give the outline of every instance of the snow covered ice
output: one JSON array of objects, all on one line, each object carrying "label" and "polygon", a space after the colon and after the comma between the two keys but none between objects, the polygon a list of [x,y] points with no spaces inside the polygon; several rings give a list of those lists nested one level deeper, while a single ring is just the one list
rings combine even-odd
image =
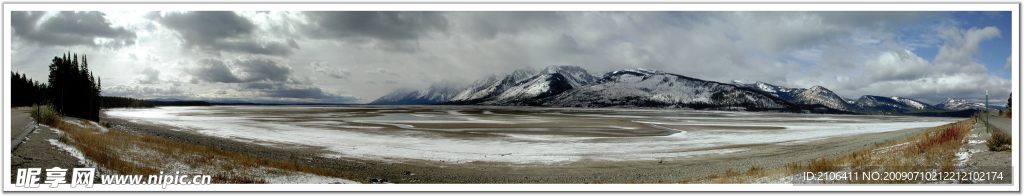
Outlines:
[{"label": "snow covered ice", "polygon": [[457,163],[480,161],[490,162],[548,164],[586,160],[611,161],[683,159],[694,156],[738,152],[749,150],[744,148],[720,148],[748,144],[769,144],[790,145],[829,138],[934,126],[955,122],[957,118],[912,117],[906,116],[827,115],[677,110],[605,109],[506,107],[482,106],[378,106],[374,107],[240,106],[217,106],[213,107],[164,107],[149,109],[114,109],[105,111],[107,115],[132,121],[169,126],[181,131],[189,131],[263,145],[287,145],[323,147],[331,152],[322,156],[394,161],[415,160],[438,161]]}]

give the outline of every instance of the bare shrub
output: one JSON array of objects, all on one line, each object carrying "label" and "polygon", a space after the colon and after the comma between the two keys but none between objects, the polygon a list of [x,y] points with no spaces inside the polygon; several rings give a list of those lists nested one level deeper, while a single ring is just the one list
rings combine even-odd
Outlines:
[{"label": "bare shrub", "polygon": [[1001,151],[1010,150],[1010,146],[1012,141],[1012,137],[998,130],[991,133],[991,137],[987,140],[986,144],[990,151]]}]

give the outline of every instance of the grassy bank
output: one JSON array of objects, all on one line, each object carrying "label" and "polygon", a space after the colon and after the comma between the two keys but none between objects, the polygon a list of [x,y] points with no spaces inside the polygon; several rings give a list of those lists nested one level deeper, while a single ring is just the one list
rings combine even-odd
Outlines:
[{"label": "grassy bank", "polygon": [[[904,172],[927,171],[948,172],[955,171],[963,167],[958,161],[957,155],[968,142],[967,138],[973,128],[974,118],[931,128],[916,136],[903,140],[861,149],[846,155],[830,159],[821,159],[804,162],[792,163],[781,169],[768,169],[753,167],[746,171],[729,171],[724,174],[710,176],[703,179],[682,180],[681,183],[734,183],[739,184],[762,183],[792,183],[795,173],[809,171],[814,172],[833,171],[864,172],[868,171],[881,172]],[[926,183],[922,181],[862,181],[850,181],[849,183]]]},{"label": "grassy bank", "polygon": [[192,175],[198,174],[211,175],[214,183],[268,183],[267,178],[286,176],[302,176],[310,174],[345,179],[359,179],[351,174],[304,165],[295,160],[272,160],[233,153],[218,149],[210,145],[197,145],[177,142],[155,137],[138,135],[118,131],[91,121],[62,117],[47,106],[35,106],[33,110],[33,116],[39,116],[39,122],[61,131],[58,140],[81,151],[87,159],[91,160],[112,173],[131,175],[148,175],[171,172],[179,172]]}]

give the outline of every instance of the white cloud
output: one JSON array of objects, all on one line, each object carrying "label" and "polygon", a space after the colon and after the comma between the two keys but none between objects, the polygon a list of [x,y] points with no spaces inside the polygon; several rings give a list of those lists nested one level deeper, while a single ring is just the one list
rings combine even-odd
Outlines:
[{"label": "white cloud", "polygon": [[929,62],[909,51],[898,51],[884,52],[877,57],[864,63],[864,82],[892,81],[909,80],[915,80],[933,73],[933,67]]},{"label": "white cloud", "polygon": [[937,64],[949,64],[952,66],[965,65],[972,61],[973,61],[973,56],[979,54],[979,46],[980,42],[1001,36],[999,29],[992,27],[986,27],[982,29],[973,28],[966,30],[955,27],[942,32],[942,37],[945,41],[945,44],[940,48],[939,52],[934,61]]},{"label": "white cloud", "polygon": [[984,89],[993,90],[994,96],[1008,96],[1008,91],[996,89],[1010,89],[1010,84],[1009,80],[989,75],[985,66],[976,62],[972,55],[980,52],[978,46],[980,42],[988,40],[998,36],[998,31],[993,26],[982,29],[947,29],[943,37],[946,43],[940,48],[940,52],[935,58],[934,62],[929,62],[916,54],[891,41],[882,42],[888,47],[890,51],[880,52],[875,56],[864,61],[862,65],[861,75],[852,80],[842,77],[833,77],[842,74],[836,73],[825,74],[821,77],[815,78],[811,77],[798,79],[803,83],[811,83],[815,81],[848,98],[853,98],[864,95],[898,96],[912,98],[934,104],[942,101],[947,98],[958,98],[978,101],[984,99]]},{"label": "white cloud", "polygon": [[1012,55],[1011,57],[1007,57],[1006,62],[1006,64],[1004,68],[1007,71],[1012,71],[1012,66],[1011,68],[1012,62]]}]

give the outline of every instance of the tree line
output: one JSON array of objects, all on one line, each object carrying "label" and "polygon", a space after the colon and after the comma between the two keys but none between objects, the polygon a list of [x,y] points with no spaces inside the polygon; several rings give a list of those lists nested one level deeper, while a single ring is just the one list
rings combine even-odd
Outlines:
[{"label": "tree line", "polygon": [[73,55],[69,52],[68,54],[64,54],[60,57],[54,57],[49,67],[49,71],[48,84],[50,88],[49,93],[49,99],[50,103],[58,112],[67,116],[97,121],[99,120],[100,98],[100,79],[94,77],[88,66],[87,58],[84,54],[80,62],[76,53]]},{"label": "tree line", "polygon": [[210,106],[211,103],[203,101],[160,101],[139,99],[127,97],[119,97],[101,96],[102,108],[146,108],[160,106]]},{"label": "tree line", "polygon": [[48,100],[46,99],[49,87],[44,83],[40,83],[39,81],[35,81],[29,78],[24,74],[13,72],[11,78],[12,106],[16,107],[21,106],[30,106],[34,104],[45,104]]},{"label": "tree line", "polygon": [[174,106],[209,106],[210,103],[202,101],[155,101],[124,97],[117,97],[101,96],[101,79],[93,75],[89,68],[86,55],[82,56],[80,61],[77,55],[69,53],[53,57],[49,67],[49,73],[46,83],[29,78],[23,73],[11,72],[11,86],[12,106],[51,105],[54,110],[66,116],[96,121],[99,121],[99,111],[103,108]]},{"label": "tree line", "polygon": [[116,97],[102,96],[101,99],[102,104],[101,105],[102,108],[147,108],[156,106],[154,102],[146,100],[127,97]]}]

